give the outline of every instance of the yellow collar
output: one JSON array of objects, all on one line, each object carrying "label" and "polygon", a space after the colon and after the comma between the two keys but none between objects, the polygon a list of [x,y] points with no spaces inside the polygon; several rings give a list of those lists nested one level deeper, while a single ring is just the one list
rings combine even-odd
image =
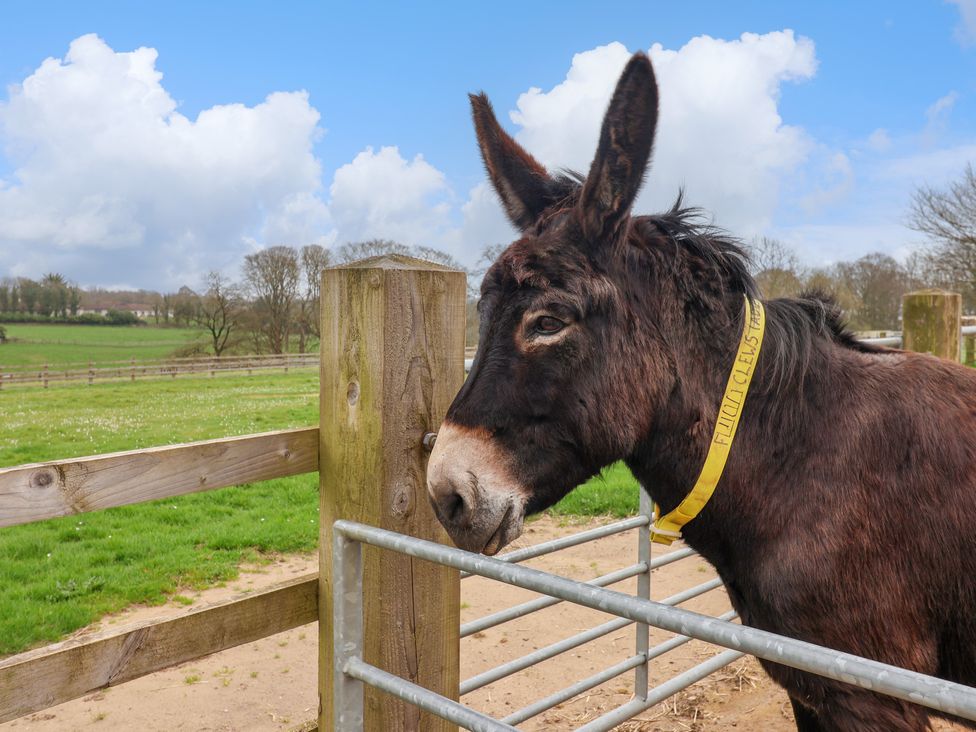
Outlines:
[{"label": "yellow collar", "polygon": [[765,315],[762,303],[757,300],[752,302],[747,295],[745,299],[745,312],[743,329],[737,352],[721,403],[706,459],[695,486],[677,507],[665,516],[658,516],[651,530],[651,537],[654,542],[668,545],[681,536],[682,527],[699,515],[710,499],[723,472],[736,432],[756,364],[762,347],[765,325]]}]

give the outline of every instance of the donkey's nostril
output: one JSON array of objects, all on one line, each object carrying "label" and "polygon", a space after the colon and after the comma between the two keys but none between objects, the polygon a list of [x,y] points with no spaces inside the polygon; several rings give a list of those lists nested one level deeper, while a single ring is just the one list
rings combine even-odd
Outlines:
[{"label": "donkey's nostril", "polygon": [[461,523],[465,512],[465,501],[459,492],[453,492],[443,499],[443,506],[444,512],[449,521],[453,523]]}]

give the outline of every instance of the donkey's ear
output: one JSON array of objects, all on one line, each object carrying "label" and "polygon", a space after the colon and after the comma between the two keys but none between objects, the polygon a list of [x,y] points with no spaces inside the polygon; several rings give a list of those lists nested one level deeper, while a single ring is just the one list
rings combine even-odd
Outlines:
[{"label": "donkey's ear", "polygon": [[487,96],[482,93],[477,95],[469,95],[477,137],[486,169],[494,187],[500,197],[509,218],[518,229],[524,230],[531,226],[550,203],[551,180],[545,168],[528,153],[510,136],[499,125]]},{"label": "donkey's ear", "polygon": [[651,62],[645,54],[637,53],[630,59],[619,80],[603,122],[598,148],[579,200],[579,212],[584,235],[594,244],[612,236],[616,228],[627,215],[640,187],[652,148],[658,113],[658,91]]}]

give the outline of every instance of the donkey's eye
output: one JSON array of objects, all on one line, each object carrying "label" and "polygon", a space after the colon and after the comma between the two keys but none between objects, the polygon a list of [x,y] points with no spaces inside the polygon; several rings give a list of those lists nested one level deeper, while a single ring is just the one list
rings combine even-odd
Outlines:
[{"label": "donkey's eye", "polygon": [[552,316],[544,315],[536,319],[534,325],[534,332],[545,335],[551,335],[557,333],[565,327],[565,323]]}]

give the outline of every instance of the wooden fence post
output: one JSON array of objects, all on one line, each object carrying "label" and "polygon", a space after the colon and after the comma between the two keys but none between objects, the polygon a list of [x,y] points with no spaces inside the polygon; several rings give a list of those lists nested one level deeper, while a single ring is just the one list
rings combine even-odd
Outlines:
[{"label": "wooden fence post", "polygon": [[[976,366],[976,335],[970,334],[961,336],[961,362],[966,365],[972,367]],[[976,325],[976,316],[968,315],[961,316],[961,324],[963,327]]]},{"label": "wooden fence post", "polygon": [[961,358],[961,294],[935,289],[928,289],[904,294],[902,310],[903,322],[903,347],[907,350],[928,353],[958,362]]},{"label": "wooden fence post", "polygon": [[[320,447],[319,730],[333,730],[333,682],[332,523],[340,517],[443,543],[450,543],[431,510],[426,493],[424,433],[436,431],[463,380],[466,278],[462,272],[408,257],[391,255],[372,258],[323,271],[321,303]],[[456,700],[459,686],[459,576],[455,570],[364,546],[364,661]],[[375,732],[402,730],[456,730],[455,726],[368,687],[365,693],[365,730]]]}]

